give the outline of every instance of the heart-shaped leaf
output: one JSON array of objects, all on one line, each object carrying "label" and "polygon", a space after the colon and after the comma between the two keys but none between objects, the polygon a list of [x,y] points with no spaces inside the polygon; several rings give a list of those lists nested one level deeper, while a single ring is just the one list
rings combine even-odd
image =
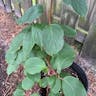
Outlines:
[{"label": "heart-shaped leaf", "polygon": [[32,37],[31,26],[29,26],[24,29],[23,43],[23,50],[24,56],[22,56],[26,59],[30,53],[35,43],[34,39]]},{"label": "heart-shaped leaf", "polygon": [[45,62],[41,59],[37,57],[32,57],[34,58],[30,58],[25,62],[24,67],[25,65],[25,71],[30,74],[35,74],[40,72],[45,69],[46,69],[46,67]]},{"label": "heart-shaped leaf", "polygon": [[36,5],[31,7],[26,11],[22,17],[17,20],[18,25],[19,24],[32,23],[33,21],[41,16],[43,12],[43,8],[42,5],[38,4]]},{"label": "heart-shaped leaf", "polygon": [[46,88],[48,86],[48,82],[47,77],[43,78],[42,78],[39,83],[39,86],[42,88]]},{"label": "heart-shaped leaf", "polygon": [[26,77],[22,82],[22,87],[24,90],[28,90],[32,88],[34,84],[34,83],[30,78]]},{"label": "heart-shaped leaf", "polygon": [[14,93],[13,92],[13,96],[24,96],[24,94],[25,94],[23,90],[19,89],[16,89]]},{"label": "heart-shaped leaf", "polygon": [[57,54],[53,57],[52,58],[51,63],[53,68],[58,70],[57,71],[60,75],[61,70],[68,67],[72,65],[73,62],[75,57],[75,53],[74,49],[72,49],[69,45],[65,43],[64,48]]},{"label": "heart-shaped leaf", "polygon": [[56,79],[56,80],[53,87],[52,87],[51,91],[55,94],[59,93],[59,92],[61,88],[61,80],[57,78]]},{"label": "heart-shaped leaf", "polygon": [[17,53],[15,52],[13,52],[9,49],[8,49],[5,56],[6,62],[9,64],[14,64],[14,62],[17,56]]},{"label": "heart-shaped leaf", "polygon": [[17,52],[17,56],[14,62],[14,65],[18,65],[22,63],[23,63],[24,59],[23,58],[23,52],[24,51],[20,50]]},{"label": "heart-shaped leaf", "polygon": [[11,43],[10,48],[11,52],[15,52],[19,50],[21,46],[23,41],[23,37],[24,35],[23,31],[21,32],[15,37],[14,38]]},{"label": "heart-shaped leaf", "polygon": [[80,81],[78,80],[80,79],[70,76],[66,76],[62,82],[62,85],[64,96],[86,96],[86,94],[87,96],[86,91],[84,87]]},{"label": "heart-shaped leaf", "polygon": [[41,74],[40,73],[32,75],[27,73],[27,77],[34,81],[35,82],[39,82],[41,78]]},{"label": "heart-shaped leaf", "polygon": [[46,26],[43,31],[44,31],[43,34],[43,40],[44,48],[47,54],[51,55],[51,56],[57,53],[63,48],[64,42],[63,37],[64,39],[64,33],[60,25],[56,24],[51,24],[47,26]]},{"label": "heart-shaped leaf", "polygon": [[64,30],[64,35],[69,37],[73,37],[76,36],[76,30],[66,25],[61,25],[63,30]]},{"label": "heart-shaped leaf", "polygon": [[59,94],[59,92],[61,88],[61,81],[58,77],[57,79],[56,76],[50,76],[52,77],[48,77],[46,81],[47,82],[48,82],[49,87],[50,85],[50,89],[51,93],[56,95],[58,92]]},{"label": "heart-shaped leaf", "polygon": [[73,8],[79,15],[84,16],[86,15],[87,11],[87,1],[85,0],[71,0],[71,4]]},{"label": "heart-shaped leaf", "polygon": [[48,83],[49,85],[51,89],[52,89],[54,85],[56,80],[56,76],[52,76],[48,78],[47,77]]},{"label": "heart-shaped leaf", "polygon": [[84,16],[86,15],[87,11],[87,1],[85,0],[63,0],[64,2],[65,3],[72,6],[73,8],[79,15]]},{"label": "heart-shaped leaf", "polygon": [[32,37],[35,43],[36,44],[40,46],[41,47],[43,47],[43,37],[41,27],[39,24],[36,24],[32,26]]},{"label": "heart-shaped leaf", "polygon": [[9,64],[7,68],[7,74],[9,75],[13,72],[15,72],[18,67],[18,65]]}]

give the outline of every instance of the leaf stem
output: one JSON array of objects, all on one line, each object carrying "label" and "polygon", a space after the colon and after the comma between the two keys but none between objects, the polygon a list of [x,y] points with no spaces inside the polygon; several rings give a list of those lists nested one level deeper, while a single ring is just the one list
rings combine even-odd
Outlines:
[{"label": "leaf stem", "polygon": [[57,74],[57,73],[52,67],[50,64],[50,56],[48,55],[45,60],[49,70],[48,71],[48,76],[58,75]]}]

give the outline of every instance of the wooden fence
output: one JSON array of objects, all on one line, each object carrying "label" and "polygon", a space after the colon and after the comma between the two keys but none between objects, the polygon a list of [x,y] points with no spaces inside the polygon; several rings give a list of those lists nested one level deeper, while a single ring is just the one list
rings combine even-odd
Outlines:
[{"label": "wooden fence", "polygon": [[[44,4],[42,5],[46,4],[46,8],[47,12],[46,10],[47,13],[50,7],[50,2],[51,0],[0,0],[0,6],[2,6],[8,13],[12,12],[16,13],[14,14],[19,17],[23,15],[26,10],[31,6],[35,5],[37,3]],[[78,16],[79,15],[77,15],[73,12],[69,9],[71,8],[66,7],[65,5],[61,3],[61,0],[52,0],[53,8],[53,14],[54,12],[53,17],[53,19],[55,19],[59,22],[64,23],[73,27],[75,27],[76,21],[77,23]]]},{"label": "wooden fence", "polygon": [[34,2],[35,5],[36,1],[35,3],[36,0],[0,0],[0,5],[9,13],[14,12],[16,16],[20,17],[24,14],[24,10],[25,12],[29,7],[33,5],[32,3]]},{"label": "wooden fence", "polygon": [[[29,7],[34,5],[38,3],[43,5],[46,11],[45,12],[43,15],[44,15],[43,18],[41,18],[43,22],[48,22],[46,21],[48,18],[47,19],[48,11],[50,11],[50,4],[51,2],[53,6],[51,10],[52,10],[53,14],[52,18],[53,22],[56,22],[69,25],[70,26],[77,29],[78,31],[78,33],[75,39],[80,42],[82,42],[80,43],[84,42],[85,38],[87,32],[86,31],[86,28],[85,28],[87,25],[87,31],[88,31],[89,26],[90,28],[90,23],[92,20],[92,16],[90,14],[94,15],[92,9],[94,10],[94,1],[96,1],[96,0],[87,0],[89,8],[88,14],[87,17],[86,15],[87,19],[86,21],[82,23],[83,22],[79,22],[79,25],[78,23],[79,17],[71,8],[67,6],[63,3],[60,2],[63,0],[52,0],[52,3],[51,0],[0,0],[0,6],[1,6],[9,13],[13,12],[17,17],[21,17],[24,13]],[[45,5],[47,6],[44,6]],[[78,25],[80,26],[77,26]]]}]

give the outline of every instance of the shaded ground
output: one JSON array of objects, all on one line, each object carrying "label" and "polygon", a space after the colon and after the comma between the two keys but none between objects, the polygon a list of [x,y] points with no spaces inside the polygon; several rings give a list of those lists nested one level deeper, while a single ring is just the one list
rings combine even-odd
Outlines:
[{"label": "shaded ground", "polygon": [[89,63],[89,61],[84,59],[79,56],[78,55],[76,62],[78,62],[78,64],[82,67],[86,74],[88,78],[89,85],[88,96],[96,96],[96,68],[95,70],[94,65],[93,67],[90,61]]},{"label": "shaded ground", "polygon": [[[6,73],[7,63],[6,65],[5,58],[5,52],[8,48],[8,46],[10,43],[10,42],[15,35],[22,29],[22,26],[17,26],[12,17],[11,14],[6,14],[2,8],[0,8],[0,96],[12,96],[9,94],[11,94],[15,87],[18,82],[20,82],[21,78],[20,78],[22,74],[21,70],[20,72],[21,69],[19,69],[19,75],[18,72],[13,74],[12,75],[8,77]],[[88,96],[96,96],[96,74],[95,69],[91,66],[90,66],[89,62],[88,62],[82,58],[78,57],[79,61],[78,59],[78,62],[82,67],[85,71],[88,77],[89,83],[89,87]]]}]

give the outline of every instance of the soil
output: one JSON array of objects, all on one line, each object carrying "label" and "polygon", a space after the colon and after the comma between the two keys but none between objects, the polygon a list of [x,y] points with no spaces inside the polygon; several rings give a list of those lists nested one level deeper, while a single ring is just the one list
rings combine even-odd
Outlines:
[{"label": "soil", "polygon": [[[9,76],[6,73],[6,71],[7,65],[5,61],[5,53],[8,48],[9,45],[13,37],[17,35],[15,34],[18,34],[23,27],[24,26],[19,26],[15,23],[14,16],[13,18],[12,14],[7,14],[1,7],[0,9],[0,96],[12,96],[12,92],[14,91],[16,86],[23,78],[22,68],[20,69],[18,69],[18,71]],[[80,63],[80,65],[85,71],[88,77],[89,83],[89,85],[88,96],[96,96],[96,72],[92,66],[91,67],[87,60],[85,60],[82,58],[78,56],[77,59],[78,57],[77,61],[79,65]]]}]

